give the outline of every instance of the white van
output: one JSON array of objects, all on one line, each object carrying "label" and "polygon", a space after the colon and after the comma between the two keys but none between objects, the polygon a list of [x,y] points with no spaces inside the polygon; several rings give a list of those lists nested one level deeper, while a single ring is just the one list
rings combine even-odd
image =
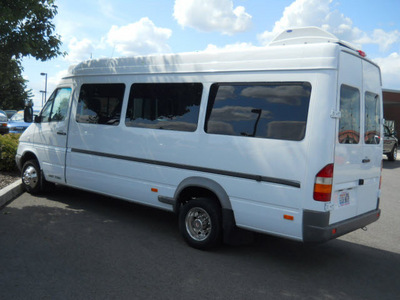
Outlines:
[{"label": "white van", "polygon": [[[362,51],[358,51],[329,33],[317,28],[302,28],[284,31],[266,48],[236,52],[194,53],[111,59],[89,60],[71,68],[33,123],[21,136],[16,161],[22,172],[22,182],[29,193],[40,193],[47,183],[57,183],[167,210],[178,214],[180,230],[188,245],[206,250],[222,241],[233,242],[237,233],[253,231],[305,242],[324,242],[377,221],[380,215],[379,208],[383,123],[380,67],[367,59]],[[31,108],[26,108],[26,119],[30,118]]]}]

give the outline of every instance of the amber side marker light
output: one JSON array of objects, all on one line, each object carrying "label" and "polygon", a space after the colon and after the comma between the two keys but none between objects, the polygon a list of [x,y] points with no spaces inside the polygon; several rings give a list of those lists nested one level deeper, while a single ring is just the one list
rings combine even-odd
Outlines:
[{"label": "amber side marker light", "polygon": [[294,220],[294,216],[288,215],[284,215],[284,217],[283,215],[284,219],[292,221]]},{"label": "amber side marker light", "polygon": [[157,188],[151,188],[152,193],[153,192],[156,192],[157,194],[158,190]]}]

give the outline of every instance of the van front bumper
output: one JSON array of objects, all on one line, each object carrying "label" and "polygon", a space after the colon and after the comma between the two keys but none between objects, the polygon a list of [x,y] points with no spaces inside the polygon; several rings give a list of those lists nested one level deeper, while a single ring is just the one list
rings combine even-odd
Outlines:
[{"label": "van front bumper", "polygon": [[307,210],[303,211],[303,242],[314,242],[316,243],[325,242],[366,226],[374,222],[379,219],[381,211],[379,208],[361,215],[333,224],[329,224],[330,212],[325,212],[309,211]]}]

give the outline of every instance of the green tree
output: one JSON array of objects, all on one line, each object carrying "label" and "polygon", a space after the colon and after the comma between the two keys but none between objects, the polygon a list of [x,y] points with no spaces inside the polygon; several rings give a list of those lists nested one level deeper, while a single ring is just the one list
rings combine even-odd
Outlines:
[{"label": "green tree", "polygon": [[26,90],[26,81],[21,74],[22,70],[18,61],[14,59],[8,60],[3,58],[0,53],[0,109],[12,109],[19,110],[24,107],[24,100],[31,98],[31,92]]},{"label": "green tree", "polygon": [[22,68],[21,61],[23,57],[30,56],[42,61],[45,61],[63,54],[60,50],[61,43],[60,36],[54,33],[55,27],[52,20],[57,13],[57,7],[54,0],[0,0],[0,104],[0,108],[9,109],[19,109],[23,107],[24,101],[31,97],[30,91],[26,91],[26,81],[22,76]]}]

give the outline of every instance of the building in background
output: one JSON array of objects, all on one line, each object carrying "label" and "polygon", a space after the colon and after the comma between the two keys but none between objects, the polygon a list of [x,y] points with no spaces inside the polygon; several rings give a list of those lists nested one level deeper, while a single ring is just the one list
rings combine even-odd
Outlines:
[{"label": "building in background", "polygon": [[400,90],[397,90],[383,89],[383,101],[384,113],[384,117],[386,121],[394,121],[394,128],[399,136],[400,132]]}]

